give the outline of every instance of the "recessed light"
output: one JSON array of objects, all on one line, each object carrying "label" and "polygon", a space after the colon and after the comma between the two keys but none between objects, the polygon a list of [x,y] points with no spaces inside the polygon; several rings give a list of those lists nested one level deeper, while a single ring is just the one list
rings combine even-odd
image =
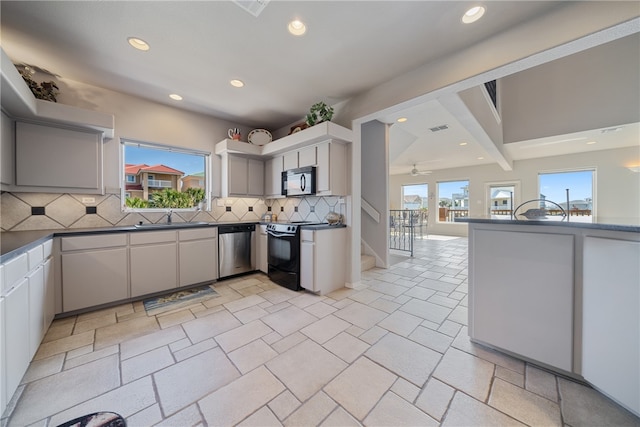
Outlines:
[{"label": "recessed light", "polygon": [[177,94],[170,94],[169,97],[174,100],[179,101],[180,101],[184,98],[183,97]]},{"label": "recessed light", "polygon": [[402,123],[407,121],[408,119],[405,117],[400,117],[402,118],[398,118],[397,121],[397,122]]},{"label": "recessed light", "polygon": [[150,49],[150,45],[145,41],[139,38],[133,37],[129,37],[127,40],[130,45],[135,48],[142,51],[147,51]]},{"label": "recessed light", "polygon": [[484,14],[486,10],[485,7],[481,6],[476,6],[471,8],[466,11],[462,18],[462,22],[466,24],[472,23],[475,22],[481,18]]},{"label": "recessed light", "polygon": [[465,146],[469,143],[465,142],[462,142],[458,144],[461,146]]},{"label": "recessed light", "polygon": [[303,35],[306,31],[306,25],[301,21],[297,19],[290,21],[288,25],[288,30],[292,35],[299,36]]},{"label": "recessed light", "polygon": [[236,79],[234,79],[230,81],[230,84],[235,87],[240,88],[244,86],[244,82],[240,80]]},{"label": "recessed light", "polygon": [[589,141],[585,144],[590,145],[592,145],[597,143],[597,141]]},{"label": "recessed light", "polygon": [[485,158],[481,156],[476,158],[478,159],[476,160],[482,160]]}]

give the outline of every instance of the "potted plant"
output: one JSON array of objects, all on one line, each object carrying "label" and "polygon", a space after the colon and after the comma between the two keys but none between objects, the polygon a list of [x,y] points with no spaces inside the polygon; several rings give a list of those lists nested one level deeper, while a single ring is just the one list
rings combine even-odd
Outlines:
[{"label": "potted plant", "polygon": [[309,126],[313,126],[320,123],[331,120],[333,116],[334,112],[333,108],[328,106],[323,102],[319,102],[313,105],[310,109],[310,113],[306,115],[306,124]]},{"label": "potted plant", "polygon": [[56,96],[59,94],[59,89],[54,81],[43,81],[42,83],[38,83],[32,79],[31,75],[35,73],[31,66],[23,65],[22,67],[16,66],[18,69],[22,77],[25,81],[33,94],[38,99],[46,100],[48,101],[57,102]]}]

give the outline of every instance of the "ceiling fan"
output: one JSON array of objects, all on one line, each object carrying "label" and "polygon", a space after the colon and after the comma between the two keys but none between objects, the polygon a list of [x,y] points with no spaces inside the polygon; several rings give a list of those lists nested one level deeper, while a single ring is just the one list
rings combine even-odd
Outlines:
[{"label": "ceiling fan", "polygon": [[412,170],[410,171],[410,175],[413,176],[428,175],[432,173],[432,171],[421,171],[416,168],[416,164],[414,164]]}]

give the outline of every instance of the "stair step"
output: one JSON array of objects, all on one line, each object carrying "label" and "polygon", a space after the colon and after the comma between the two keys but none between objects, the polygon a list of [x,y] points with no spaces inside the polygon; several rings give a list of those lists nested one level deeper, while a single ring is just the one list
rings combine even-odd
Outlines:
[{"label": "stair step", "polygon": [[370,255],[361,255],[361,271],[365,271],[375,267],[376,263],[375,257]]}]

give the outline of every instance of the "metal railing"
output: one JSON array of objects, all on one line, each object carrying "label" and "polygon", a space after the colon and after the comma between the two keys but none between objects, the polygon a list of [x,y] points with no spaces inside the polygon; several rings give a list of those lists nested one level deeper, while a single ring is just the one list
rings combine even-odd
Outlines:
[{"label": "metal railing", "polygon": [[168,180],[161,180],[149,179],[147,182],[148,187],[159,188],[171,188],[172,186],[172,181]]},{"label": "metal railing", "polygon": [[389,210],[390,229],[389,236],[389,249],[409,252],[413,257],[414,241],[417,236],[423,237],[427,234],[428,216],[428,212],[424,210]]}]

